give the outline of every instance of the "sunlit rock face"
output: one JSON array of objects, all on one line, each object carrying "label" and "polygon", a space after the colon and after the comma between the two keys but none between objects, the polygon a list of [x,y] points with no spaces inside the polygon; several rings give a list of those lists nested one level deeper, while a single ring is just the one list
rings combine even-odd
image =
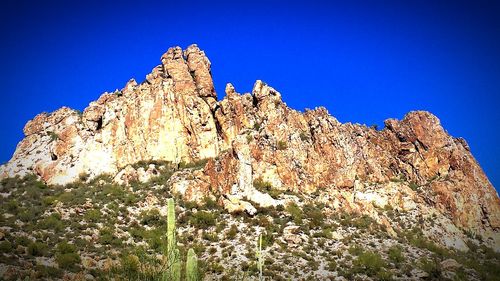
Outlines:
[{"label": "sunlit rock face", "polygon": [[[106,173],[123,180],[124,168],[139,161],[163,160],[174,163],[187,163],[208,159],[203,169],[189,176],[176,175],[171,180],[173,188],[190,200],[197,200],[208,195],[223,196],[227,209],[255,211],[253,205],[276,206],[286,203],[254,189],[255,180],[271,184],[274,188],[306,193],[323,192],[329,195],[327,203],[349,211],[376,215],[374,207],[387,205],[404,210],[418,209],[423,213],[441,212],[450,226],[450,234],[460,228],[468,229],[488,237],[493,245],[500,245],[500,200],[495,190],[470,152],[465,140],[451,137],[442,127],[438,118],[428,112],[420,111],[407,113],[403,120],[387,119],[383,130],[377,130],[360,124],[340,123],[323,108],[299,112],[288,107],[283,101],[280,93],[260,80],[256,82],[251,93],[239,94],[231,84],[227,85],[224,99],[217,101],[210,70],[210,61],[195,44],[184,50],[178,47],[170,48],[161,58],[161,64],[154,68],[141,84],[131,79],[122,90],[102,95],[81,113],[68,108],[62,108],[52,113],[42,113],[27,123],[24,129],[25,138],[19,143],[11,160],[0,168],[1,177],[24,175],[34,173],[50,184],[64,184],[77,180],[82,173],[93,177]],[[449,240],[444,242],[462,248],[460,241]]]},{"label": "sunlit rock face", "polygon": [[210,73],[210,63],[202,51],[194,45],[183,51],[179,48],[171,48],[162,57],[162,64],[156,67],[143,83],[138,85],[134,80],[129,81],[123,89],[114,93],[104,93],[97,101],[91,102],[82,114],[67,108],[63,108],[50,114],[44,113],[38,115],[24,127],[25,139],[20,142],[12,159],[1,169],[2,176],[22,175],[33,171],[49,184],[63,184],[76,180],[81,172],[93,176],[105,173],[115,174],[122,168],[142,160],[162,160],[178,163],[182,161],[187,162],[218,156],[219,150],[219,139],[212,110],[216,102],[216,98]]}]

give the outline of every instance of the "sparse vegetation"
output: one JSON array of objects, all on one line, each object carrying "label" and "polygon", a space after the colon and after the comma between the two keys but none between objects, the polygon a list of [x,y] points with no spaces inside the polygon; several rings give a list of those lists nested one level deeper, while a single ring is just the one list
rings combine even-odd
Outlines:
[{"label": "sparse vegetation", "polygon": [[286,141],[280,140],[279,142],[278,140],[277,146],[278,150],[283,150],[287,149],[288,146]]},{"label": "sparse vegetation", "polygon": [[[189,276],[185,266],[190,248],[201,258],[198,264],[199,278],[229,280],[236,276],[256,279],[260,273],[255,255],[255,233],[262,233],[262,250],[265,254],[263,273],[265,279],[284,280],[302,277],[313,280],[325,278],[334,272],[350,280],[363,279],[365,275],[374,280],[390,280],[411,277],[414,267],[435,278],[440,278],[446,274],[440,263],[446,259],[454,259],[463,267],[456,271],[457,280],[468,280],[475,275],[481,280],[496,280],[500,257],[475,235],[468,234],[470,252],[462,253],[444,247],[424,237],[419,218],[412,220],[410,213],[388,207],[376,209],[378,214],[403,225],[411,231],[398,232],[398,237],[392,237],[371,217],[332,208],[328,202],[323,204],[314,200],[320,196],[289,193],[272,194],[276,189],[270,183],[258,178],[253,184],[257,189],[287,201],[286,207],[257,207],[257,214],[253,216],[246,214],[230,215],[222,209],[218,196],[207,196],[197,203],[178,200],[177,230],[176,236],[181,266],[181,280]],[[12,266],[30,265],[34,276],[39,279],[61,278],[68,271],[89,273],[98,280],[160,280],[168,265],[161,257],[165,255],[167,220],[165,213],[166,198],[173,197],[165,181],[156,181],[154,186],[149,183],[137,183],[137,186],[125,187],[112,183],[110,175],[62,186],[47,186],[33,177],[1,180],[0,185],[2,192],[9,189],[10,195],[0,198],[0,220],[4,237],[0,239],[0,263]],[[51,266],[36,264],[36,258],[55,261]],[[108,271],[98,267],[96,261],[106,261],[111,266]],[[284,239],[284,230],[288,227],[295,227],[288,240]],[[160,173],[171,173],[170,169],[162,169]],[[148,163],[140,163],[139,167],[149,167]],[[97,260],[89,264],[88,256]],[[393,246],[383,249],[385,243]],[[92,263],[92,269],[85,268]]]}]

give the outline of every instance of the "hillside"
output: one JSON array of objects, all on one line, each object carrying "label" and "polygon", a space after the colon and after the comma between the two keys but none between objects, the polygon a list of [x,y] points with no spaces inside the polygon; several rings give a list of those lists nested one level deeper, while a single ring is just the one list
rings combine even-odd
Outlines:
[{"label": "hillside", "polygon": [[155,280],[162,272],[168,198],[176,198],[177,232],[181,255],[185,256],[188,248],[193,248],[200,259],[200,270],[205,280],[255,280],[257,276],[255,247],[258,234],[263,233],[265,262],[263,273],[268,280],[406,280],[435,279],[464,280],[497,280],[500,275],[500,199],[463,139],[450,137],[435,115],[422,111],[409,112],[402,120],[387,119],[382,130],[364,125],[338,122],[324,107],[301,112],[288,107],[277,90],[258,80],[250,93],[240,94],[228,83],[224,99],[218,100],[214,88],[208,58],[195,44],[184,50],[178,47],[170,48],[161,58],[161,63],[139,84],[132,78],[122,90],[103,94],[82,112],[64,107],[54,112],[39,114],[24,127],[25,138],[19,143],[11,160],[1,167],[0,274],[6,281],[28,276],[33,279],[118,279]]}]

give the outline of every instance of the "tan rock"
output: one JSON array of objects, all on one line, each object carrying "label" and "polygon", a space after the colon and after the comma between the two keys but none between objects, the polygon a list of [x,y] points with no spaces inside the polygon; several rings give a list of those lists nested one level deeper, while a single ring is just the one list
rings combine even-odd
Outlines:
[{"label": "tan rock", "polygon": [[223,203],[225,210],[226,210],[230,213],[241,213],[245,212],[252,216],[256,214],[257,212],[256,208],[250,203],[243,200],[235,196],[229,195],[228,195],[223,199]]},{"label": "tan rock", "polygon": [[81,262],[82,266],[86,269],[92,269],[96,267],[97,263],[93,258],[86,256],[85,256],[81,258]]},{"label": "tan rock", "polygon": [[[141,84],[132,79],[120,90],[113,93],[105,93],[87,107],[82,114],[65,107],[50,113],[39,114],[24,127],[25,138],[19,143],[11,160],[0,168],[0,178],[26,175],[33,172],[49,184],[64,184],[77,180],[82,173],[89,174],[91,178],[104,173],[111,174],[117,182],[126,184],[132,180],[148,181],[155,173],[155,168],[132,171],[131,165],[139,161],[162,160],[177,163],[209,159],[203,170],[176,173],[169,182],[173,190],[189,200],[200,201],[207,195],[218,196],[234,195],[242,202],[234,203],[226,197],[227,209],[251,210],[252,203],[267,207],[281,205],[281,200],[255,190],[253,183],[255,179],[263,179],[277,189],[308,193],[324,190],[332,195],[331,205],[346,211],[374,215],[373,205],[381,209],[388,205],[399,210],[416,211],[431,208],[446,216],[457,229],[475,230],[498,247],[500,242],[500,200],[494,188],[471,153],[465,140],[452,138],[441,125],[437,117],[426,111],[409,112],[402,120],[387,119],[383,130],[376,130],[360,124],[341,123],[321,107],[303,112],[291,109],[283,102],[281,93],[257,79],[251,93],[239,94],[230,83],[226,86],[226,98],[218,102],[213,84],[210,61],[195,44],[183,51],[180,47],[170,48],[161,58],[161,64],[155,67]],[[462,244],[457,240],[451,244],[458,246]],[[418,190],[412,191],[409,186],[417,186]]]},{"label": "tan rock", "polygon": [[462,267],[462,265],[455,260],[453,259],[446,259],[440,263],[442,269],[448,271],[453,271],[457,269]]},{"label": "tan rock", "polygon": [[283,238],[288,244],[288,246],[295,247],[301,244],[302,242],[301,235],[300,237],[299,232],[300,226],[291,225],[290,226],[286,226],[283,230]]}]

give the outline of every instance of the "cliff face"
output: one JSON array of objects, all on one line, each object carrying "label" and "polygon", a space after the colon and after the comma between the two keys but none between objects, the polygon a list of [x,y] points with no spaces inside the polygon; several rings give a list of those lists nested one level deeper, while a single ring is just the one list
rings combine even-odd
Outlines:
[{"label": "cliff face", "polygon": [[19,143],[11,160],[0,168],[0,178],[34,173],[50,184],[63,184],[78,180],[80,175],[86,174],[92,177],[105,173],[113,175],[117,181],[122,181],[125,174],[130,174],[130,165],[140,161],[164,160],[174,163],[188,163],[208,159],[202,171],[194,171],[189,177],[179,174],[171,179],[172,188],[192,201],[208,195],[216,195],[228,210],[241,208],[249,212],[254,212],[249,201],[262,206],[286,204],[254,188],[254,181],[269,183],[273,188],[298,192],[327,194],[324,198],[328,204],[355,212],[375,214],[374,207],[378,205],[430,213],[437,211],[445,215],[455,229],[464,228],[481,234],[490,239],[492,244],[500,245],[500,200],[495,190],[470,152],[465,140],[449,136],[436,117],[426,111],[410,112],[400,121],[393,119],[386,120],[384,130],[378,130],[357,124],[340,123],[323,108],[300,112],[289,108],[283,101],[279,92],[262,82],[257,80],[251,93],[239,94],[231,84],[227,85],[225,99],[217,101],[210,70],[210,63],[203,51],[193,44],[184,51],[178,47],[171,48],[162,56],[160,64],[139,84],[131,79],[121,91],[104,94],[86,108],[83,113],[67,108],[62,108],[52,113],[42,113],[27,123],[24,129],[25,138]]}]

